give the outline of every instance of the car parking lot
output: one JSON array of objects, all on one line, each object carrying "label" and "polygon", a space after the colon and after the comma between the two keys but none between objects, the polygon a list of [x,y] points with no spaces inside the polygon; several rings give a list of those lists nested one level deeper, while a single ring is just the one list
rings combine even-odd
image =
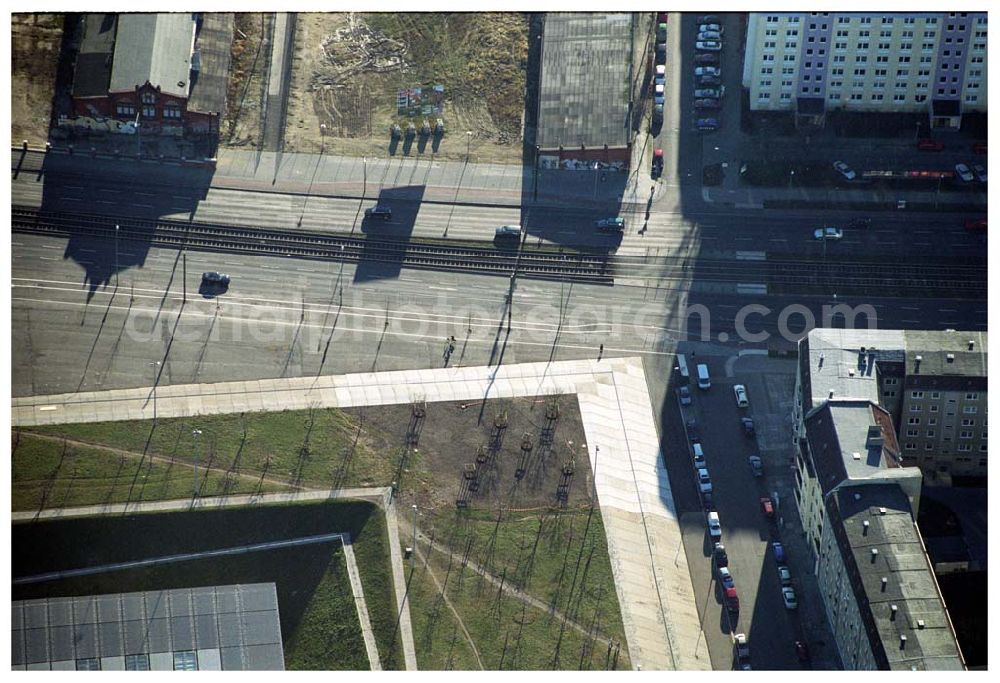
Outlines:
[{"label": "car parking lot", "polygon": [[[711,533],[707,510],[700,511],[702,523],[685,529],[685,544],[692,571],[692,577],[714,668],[739,667],[733,656],[733,637],[739,633],[747,634],[753,669],[798,669],[808,665],[799,659],[795,642],[813,643],[812,651],[824,650],[816,645],[815,625],[805,628],[802,619],[823,609],[818,600],[805,604],[816,588],[802,589],[815,579],[808,575],[806,551],[799,551],[802,557],[793,558],[790,548],[798,545],[785,537],[783,511],[792,501],[786,498],[791,478],[786,464],[791,446],[787,423],[787,408],[794,380],[794,364],[784,360],[781,374],[737,371],[734,377],[726,377],[726,358],[697,356],[686,360],[691,372],[690,405],[677,404],[688,441],[667,454],[678,464],[682,458],[691,473],[689,486],[698,491],[706,484],[698,478],[697,468],[706,469],[711,483],[710,509],[718,514],[721,536]],[[721,541],[725,548],[733,591],[723,586],[713,555],[715,541]],[[698,363],[708,363],[712,388],[699,389],[695,368]],[[797,604],[794,609],[786,605],[782,584],[794,589]],[[783,542],[786,557],[780,565],[774,558],[772,542]],[[726,603],[739,601],[739,609],[729,610]],[[756,475],[751,459],[755,458],[762,471]],[[784,583],[779,575],[779,568],[787,574]],[[769,359],[753,359],[758,366]],[[745,398],[748,408],[737,406]]]}]

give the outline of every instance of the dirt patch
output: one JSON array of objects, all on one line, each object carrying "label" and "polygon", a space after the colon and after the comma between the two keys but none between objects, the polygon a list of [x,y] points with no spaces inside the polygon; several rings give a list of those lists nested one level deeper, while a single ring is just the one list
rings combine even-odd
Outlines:
[{"label": "dirt patch", "polygon": [[221,142],[225,146],[237,147],[259,144],[261,134],[260,123],[262,100],[266,85],[264,79],[268,58],[264,39],[270,15],[262,13],[236,13],[233,18],[235,26],[227,88],[227,100],[229,104]]},{"label": "dirt patch", "polygon": [[[462,160],[468,155],[478,162],[521,163],[528,25],[527,15],[514,13],[307,13],[298,15],[285,136],[285,150],[311,152],[326,151],[351,156],[386,156],[392,153]],[[427,89],[444,85],[443,113],[420,113],[410,118],[397,112],[397,92],[418,86]],[[404,133],[412,123],[416,136],[411,145],[390,146],[390,128],[398,124]],[[425,123],[432,132],[440,118],[445,130],[443,137],[419,135]],[[321,125],[325,126],[325,141],[321,135]]]},{"label": "dirt patch", "polygon": [[12,142],[16,144],[25,139],[35,146],[43,144],[48,136],[60,49],[63,33],[63,14],[12,14],[11,19],[11,122]]},{"label": "dirt patch", "polygon": [[582,422],[575,394],[559,396],[478,401],[368,407],[348,410],[365,428],[366,433],[384,441],[369,444],[392,461],[403,500],[408,505],[415,502],[423,509],[455,510],[461,500],[468,509],[517,511],[567,507],[576,508],[589,505],[593,485]]}]

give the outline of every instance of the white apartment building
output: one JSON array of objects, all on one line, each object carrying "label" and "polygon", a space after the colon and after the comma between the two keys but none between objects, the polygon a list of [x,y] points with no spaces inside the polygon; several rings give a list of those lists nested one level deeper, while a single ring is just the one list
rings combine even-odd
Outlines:
[{"label": "white apartment building", "polygon": [[930,128],[960,128],[963,113],[987,111],[987,14],[983,12],[851,13],[823,12],[768,12],[749,14],[742,83],[749,92],[750,110],[795,112],[797,125],[823,126],[827,111],[927,113]]}]

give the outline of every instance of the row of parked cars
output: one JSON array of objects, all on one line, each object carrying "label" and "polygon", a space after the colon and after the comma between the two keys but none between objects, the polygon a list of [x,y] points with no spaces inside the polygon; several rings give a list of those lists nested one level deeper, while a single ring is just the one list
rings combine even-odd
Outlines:
[{"label": "row of parked cars", "polygon": [[666,51],[667,25],[667,12],[657,13],[656,38],[654,57],[654,69],[655,69],[653,90],[654,104],[652,116],[654,126],[662,125],[665,101]]},{"label": "row of parked cars", "polygon": [[[703,507],[705,511],[708,532],[713,544],[712,560],[713,570],[720,586],[725,607],[732,614],[738,613],[740,608],[739,594],[724,543],[721,522],[713,500],[713,489],[698,426],[695,420],[689,418],[685,423]],[[787,610],[797,610],[798,604],[791,573],[787,565],[786,551],[782,543],[776,540],[771,543],[770,550],[777,567],[783,604]],[[737,633],[733,635],[735,663],[738,669],[751,670],[749,642],[745,633]],[[732,389],[736,405],[742,411],[750,411],[750,402],[746,385],[736,384]],[[776,517],[776,507],[770,496],[763,495],[758,498],[761,512],[769,521]],[[759,454],[755,453],[747,458],[753,477],[759,478],[764,476],[764,464]],[[741,414],[740,420],[744,435],[755,440],[756,432],[753,418],[748,414]],[[711,386],[707,365],[698,365],[698,387],[707,391]],[[685,384],[678,389],[681,406],[691,405],[693,400],[690,388]],[[797,656],[803,661],[807,661],[809,657],[807,644],[798,640],[795,644]],[[682,362],[686,371],[686,361],[679,361],[679,366]]]},{"label": "row of parked cars", "polygon": [[[955,174],[958,179],[967,183],[977,181],[983,184],[987,184],[987,171],[985,167],[977,162],[970,165],[963,163],[958,163],[954,168]],[[857,178],[857,174],[849,165],[842,161],[838,160],[833,162],[833,168],[845,181],[852,181]]]},{"label": "row of parked cars", "polygon": [[720,126],[718,115],[713,113],[721,109],[724,87],[721,82],[721,62],[722,38],[724,29],[716,15],[704,15],[698,18],[699,25],[695,44],[696,54],[694,58],[694,107],[696,111],[695,125],[698,130],[707,131],[717,130]]}]

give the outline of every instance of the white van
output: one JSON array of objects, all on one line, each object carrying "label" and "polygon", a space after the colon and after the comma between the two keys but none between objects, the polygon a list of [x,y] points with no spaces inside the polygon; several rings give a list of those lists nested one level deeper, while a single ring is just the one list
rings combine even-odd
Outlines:
[{"label": "white van", "polygon": [[711,387],[711,382],[707,364],[697,364],[698,383],[699,389],[706,390]]},{"label": "white van", "polygon": [[692,448],[694,455],[694,461],[696,468],[706,468],[706,463],[702,446],[699,442],[692,443]]},{"label": "white van", "polygon": [[717,512],[713,511],[707,514],[707,520],[710,536],[714,539],[721,538],[722,533],[720,520]]}]

